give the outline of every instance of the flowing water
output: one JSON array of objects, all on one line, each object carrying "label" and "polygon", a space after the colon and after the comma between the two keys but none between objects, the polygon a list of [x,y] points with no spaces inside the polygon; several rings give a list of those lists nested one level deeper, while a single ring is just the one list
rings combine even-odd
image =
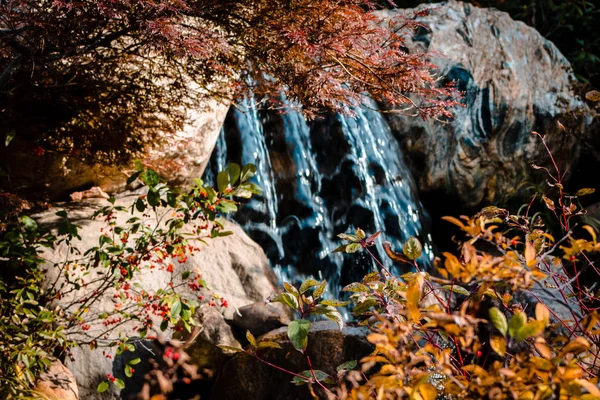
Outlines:
[{"label": "flowing water", "polygon": [[[382,229],[381,240],[389,240],[398,251],[409,236],[417,236],[423,243],[424,251],[420,261],[427,264],[432,260],[433,254],[428,227],[428,218],[416,195],[415,185],[403,158],[402,152],[385,119],[375,108],[354,110],[355,116],[331,115],[307,123],[300,112],[291,110],[285,113],[259,111],[247,102],[242,107],[243,111],[232,109],[229,113],[205,176],[206,181],[214,180],[215,172],[223,169],[227,162],[254,163],[257,167],[256,183],[262,187],[263,194],[247,202],[233,218],[244,227],[245,231],[263,247],[280,279],[295,283],[308,276],[327,279],[331,293],[336,294],[343,285],[359,279],[376,266],[364,251],[350,255],[331,252],[343,242],[335,236],[340,233],[350,232],[359,227],[369,234]],[[373,252],[388,266],[393,268],[379,243]]]}]

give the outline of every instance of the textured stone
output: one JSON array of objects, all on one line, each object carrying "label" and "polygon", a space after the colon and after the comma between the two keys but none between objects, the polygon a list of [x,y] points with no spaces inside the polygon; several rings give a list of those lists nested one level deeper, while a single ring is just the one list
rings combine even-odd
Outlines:
[{"label": "textured stone", "polygon": [[[456,81],[459,89],[465,93],[465,108],[455,108],[455,120],[445,123],[394,114],[387,115],[395,135],[400,141],[411,163],[412,170],[421,192],[440,192],[463,207],[475,207],[485,203],[499,203],[523,189],[528,181],[539,182],[538,178],[530,179],[533,172],[531,163],[548,164],[548,156],[540,141],[531,134],[532,130],[544,134],[552,150],[558,151],[565,136],[557,121],[565,125],[572,134],[567,139],[564,153],[569,165],[575,163],[579,154],[579,146],[574,137],[581,135],[590,121],[581,115],[587,108],[571,88],[574,80],[569,63],[556,47],[531,27],[511,19],[508,14],[494,9],[483,9],[461,2],[451,1],[439,5],[431,15],[420,19],[429,29],[421,28],[406,42],[410,52],[427,52],[443,78]],[[379,13],[384,18],[396,16],[403,11],[390,10]]]},{"label": "textured stone", "polygon": [[287,312],[288,308],[279,303],[255,303],[239,308],[239,314],[234,314],[232,324],[236,328],[242,333],[249,331],[256,337],[260,336],[268,332],[289,324],[291,320]]},{"label": "textured stone", "polygon": [[[167,286],[172,278],[177,282],[183,272],[199,270],[212,291],[228,301],[229,307],[219,309],[224,315],[214,309],[201,308],[197,316],[205,334],[202,338],[213,346],[220,343],[228,335],[228,339],[234,340],[229,327],[224,320],[224,316],[231,319],[236,309],[255,302],[263,301],[277,291],[276,278],[262,249],[246,235],[238,225],[224,220],[225,229],[233,232],[233,235],[210,240],[183,263],[174,262],[174,270],[172,274],[165,270],[142,268],[132,283],[139,282],[145,290],[152,292]],[[78,383],[82,398],[89,399],[109,398],[110,394],[99,395],[95,393],[98,384],[105,379],[105,374],[112,371],[112,360],[104,357],[101,350],[90,350],[87,346],[73,349],[73,361],[67,361],[67,365],[72,371]],[[65,206],[71,221],[81,226],[80,235],[82,240],[75,240],[73,244],[83,253],[86,249],[97,245],[103,222],[89,219],[92,213],[100,207],[110,204],[105,200],[99,199],[90,199]],[[115,289],[110,289],[100,301],[90,308],[87,319],[95,321],[86,333],[72,327],[70,333],[74,339],[90,339],[85,335],[104,330],[99,314],[114,310],[113,294]],[[94,284],[65,295],[52,306],[66,309],[73,302],[90,295],[95,288]],[[45,252],[44,257],[52,261],[66,260],[78,256],[69,254],[65,245],[59,245],[56,250]],[[62,208],[55,208],[35,216],[39,224],[52,227],[58,221],[55,212]],[[48,285],[58,279],[59,285],[63,278],[59,268],[49,268],[45,274]],[[138,196],[132,195],[118,198],[115,204],[129,207]],[[125,323],[118,328],[130,337],[139,336],[133,329],[133,324]],[[193,292],[185,285],[177,290],[185,297],[196,297],[197,293]],[[158,331],[148,333],[168,340],[173,332],[162,333]],[[125,213],[118,216],[118,223],[123,223],[132,215]],[[102,342],[110,341],[117,338],[116,330],[107,338],[103,338]],[[93,272],[85,278],[90,283],[97,275]],[[114,358],[114,349],[108,349],[106,353]],[[153,223],[153,217],[146,217],[146,223]],[[215,334],[215,320],[220,328]],[[111,395],[117,396],[116,390]]]},{"label": "textured stone", "polygon": [[[59,154],[48,152],[38,157],[31,155],[34,144],[20,142],[17,137],[11,144],[11,150],[8,155],[7,164],[10,169],[10,181],[2,179],[0,183],[3,187],[10,187],[40,194],[47,194],[50,199],[67,199],[71,192],[88,189],[93,186],[97,186],[107,193],[113,193],[125,190],[127,177],[136,170],[131,166],[120,168],[97,164],[87,164],[74,157],[69,158]],[[148,165],[160,172],[170,182],[176,184],[185,184],[202,175],[214,147],[229,106],[208,99],[199,109],[189,113],[189,121],[181,131],[172,136],[164,137],[166,144],[159,149],[150,150],[142,160]]]},{"label": "textured stone", "polygon": [[[291,382],[292,376],[267,365],[244,353],[239,353],[224,365],[213,388],[212,399],[217,400],[249,399],[258,400],[296,400],[311,399],[310,391],[305,385],[297,386]],[[367,329],[363,328],[347,327],[340,331],[335,324],[328,321],[314,323],[309,334],[307,353],[314,368],[335,376],[337,366],[347,361],[358,360],[372,352],[373,347],[366,339]],[[294,349],[287,336],[287,328],[283,327],[261,337],[258,341],[273,341],[279,343],[283,349],[265,349],[259,354],[262,359],[293,372],[298,373],[308,369],[306,357]],[[319,394],[319,388],[313,385],[313,389]],[[320,398],[326,398],[320,393]]]},{"label": "textured stone", "polygon": [[79,400],[79,393],[76,381],[71,371],[64,366],[60,361],[55,360],[47,371],[41,374],[35,384],[34,391],[46,400]]}]

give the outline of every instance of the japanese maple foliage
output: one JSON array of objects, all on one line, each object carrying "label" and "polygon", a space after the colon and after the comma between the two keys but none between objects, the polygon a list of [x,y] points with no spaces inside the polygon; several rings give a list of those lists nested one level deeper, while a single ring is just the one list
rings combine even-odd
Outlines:
[{"label": "japanese maple foliage", "polygon": [[408,54],[403,47],[405,35],[418,24],[414,15],[392,21],[380,22],[371,12],[377,7],[369,0],[102,0],[71,1],[65,0],[2,0],[0,5],[0,131],[6,137],[20,136],[34,139],[48,147],[88,158],[93,157],[115,162],[125,161],[165,133],[176,131],[185,121],[187,109],[195,107],[203,96],[209,95],[221,101],[233,101],[252,92],[259,97],[282,93],[288,99],[302,105],[305,114],[311,118],[323,111],[350,112],[348,107],[362,104],[367,93],[376,100],[402,108],[411,108],[423,117],[450,115],[448,109],[455,104],[456,92],[451,88],[438,86],[430,65],[422,54]]}]

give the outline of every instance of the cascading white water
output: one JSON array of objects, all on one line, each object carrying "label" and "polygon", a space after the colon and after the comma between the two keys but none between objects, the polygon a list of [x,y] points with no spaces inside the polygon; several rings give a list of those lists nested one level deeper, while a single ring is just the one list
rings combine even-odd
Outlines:
[{"label": "cascading white water", "polygon": [[[345,255],[331,252],[342,243],[335,235],[360,227],[370,234],[382,229],[382,239],[391,241],[397,249],[409,236],[418,236],[424,244],[423,263],[429,263],[433,257],[431,238],[426,230],[428,219],[416,195],[415,186],[400,149],[384,117],[376,109],[376,105],[356,110],[354,117],[346,115],[330,115],[307,123],[300,112],[291,109],[282,114],[257,110],[247,102],[241,106],[247,111],[231,110],[205,176],[207,181],[229,161],[241,163],[251,162],[257,165],[256,181],[263,189],[263,195],[248,201],[233,218],[239,222],[253,239],[262,245],[281,279],[295,282],[309,275],[329,280],[332,294],[337,294],[342,285],[359,278],[375,266],[366,255]],[[376,254],[389,268],[391,263],[384,255],[382,247],[378,244]]]}]

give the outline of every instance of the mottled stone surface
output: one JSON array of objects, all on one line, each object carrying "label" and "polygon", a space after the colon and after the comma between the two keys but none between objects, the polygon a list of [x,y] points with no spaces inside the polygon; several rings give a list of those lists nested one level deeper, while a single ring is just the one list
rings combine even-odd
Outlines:
[{"label": "mottled stone surface", "polygon": [[[569,165],[575,163],[579,155],[579,143],[573,137],[582,134],[589,122],[581,114],[587,108],[571,88],[574,80],[569,63],[553,44],[542,37],[537,31],[521,22],[513,21],[508,14],[492,9],[483,9],[462,2],[450,1],[439,5],[431,15],[420,19],[429,29],[421,28],[408,40],[407,47],[411,52],[426,52],[444,79],[456,81],[459,89],[465,93],[465,108],[455,108],[455,119],[445,124],[432,120],[424,121],[419,118],[388,114],[392,129],[405,151],[421,193],[443,193],[449,199],[465,207],[475,207],[483,204],[498,203],[519,192],[532,181],[539,182],[539,178],[532,178],[531,163],[548,164],[548,157],[541,143],[530,132],[537,131],[545,135],[551,149],[557,153],[565,135],[558,122],[562,122],[572,134],[566,141],[565,156]],[[384,11],[379,14],[385,18],[392,17],[403,11]]]},{"label": "mottled stone surface", "polygon": [[76,381],[72,373],[60,361],[55,360],[47,371],[41,374],[35,384],[34,391],[47,400],[79,400],[79,393]]},{"label": "mottled stone surface", "polygon": [[[224,220],[225,230],[233,231],[233,235],[210,240],[183,263],[175,262],[173,273],[158,269],[142,269],[133,281],[141,284],[143,289],[151,293],[167,286],[172,278],[176,285],[184,271],[200,271],[212,291],[228,301],[229,307],[214,309],[201,308],[196,316],[200,323],[202,342],[209,342],[213,346],[224,341],[229,345],[235,345],[235,341],[225,320],[233,318],[234,308],[262,301],[277,291],[276,278],[262,249],[244,233],[238,225]],[[105,357],[100,350],[91,350],[86,346],[73,349],[74,361],[67,360],[66,364],[76,378],[81,397],[87,400],[110,398],[117,395],[116,391],[101,395],[96,393],[97,386],[113,368],[111,359]],[[75,240],[73,244],[83,253],[87,249],[97,245],[103,222],[89,219],[92,213],[100,207],[110,204],[105,199],[89,199],[73,204],[67,204],[34,216],[39,224],[51,226],[57,222],[56,211],[65,208],[73,222],[83,227],[80,231],[81,240]],[[99,314],[114,310],[113,289],[109,289],[101,300],[92,306],[86,316],[88,320],[96,320],[85,333],[77,327],[70,330],[72,337],[87,340],[105,329]],[[88,287],[65,294],[53,307],[67,308],[72,302],[90,295],[97,287],[91,283]],[[46,259],[57,261],[78,256],[68,253],[65,246],[61,245],[56,250],[43,254]],[[49,268],[45,275],[48,284],[58,278],[59,286],[63,275],[58,268]],[[129,337],[139,336],[130,323],[125,323],[118,329]],[[116,204],[128,207],[138,196],[132,195],[118,198]],[[197,294],[184,285],[177,290],[185,297],[196,298]],[[155,333],[150,330],[147,334],[169,339],[172,332],[161,333],[157,328]],[[114,340],[119,337],[116,330],[101,342]],[[127,213],[118,216],[118,223],[124,223],[131,215]],[[85,278],[90,283],[98,275],[94,272]],[[115,356],[114,348],[107,350],[107,355]],[[146,217],[147,223],[154,223],[154,217]]]}]

